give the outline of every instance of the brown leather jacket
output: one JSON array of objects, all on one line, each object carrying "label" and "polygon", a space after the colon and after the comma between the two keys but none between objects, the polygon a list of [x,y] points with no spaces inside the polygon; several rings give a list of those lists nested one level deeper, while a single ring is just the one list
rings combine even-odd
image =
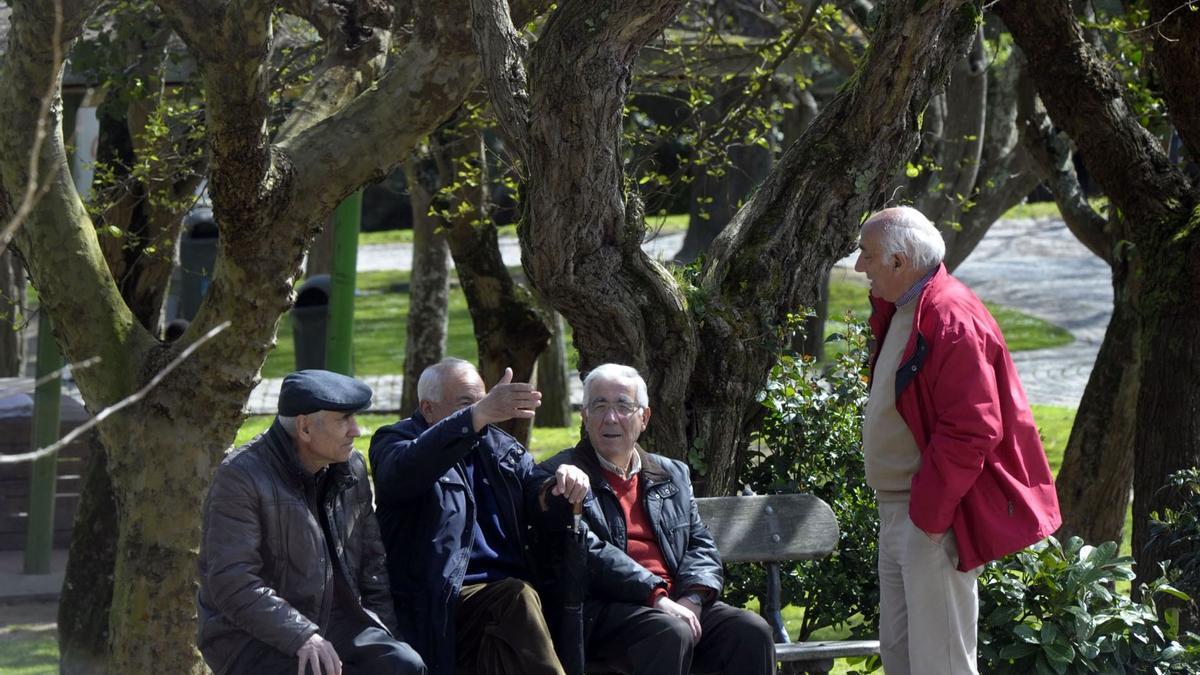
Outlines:
[{"label": "brown leather jacket", "polygon": [[[320,524],[309,505],[317,500],[316,482],[301,468],[292,440],[276,421],[268,431],[228,455],[218,469],[205,502],[199,564],[199,648],[213,671],[219,675],[233,668],[238,654],[251,640],[259,640],[290,656],[329,619],[333,603],[334,565]],[[351,612],[361,611],[361,620],[394,632],[395,616],[386,573],[384,551],[372,505],[372,495],[363,458],[354,452],[348,462],[328,466],[330,483],[321,506],[337,537],[334,545],[349,587],[360,602]]]}]

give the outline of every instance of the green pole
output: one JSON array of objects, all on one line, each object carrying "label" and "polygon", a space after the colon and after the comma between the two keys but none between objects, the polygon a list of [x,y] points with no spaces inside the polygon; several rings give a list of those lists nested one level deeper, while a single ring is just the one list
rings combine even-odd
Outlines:
[{"label": "green pole", "polygon": [[[50,572],[50,557],[53,544],[55,496],[56,488],[56,452],[34,460],[32,467],[28,524],[24,568],[25,574],[46,574]],[[35,391],[33,417],[31,427],[31,446],[35,449],[48,446],[59,440],[61,377],[56,376],[38,385]],[[62,367],[63,360],[52,332],[48,313],[44,307],[39,311],[36,370],[38,381]]]},{"label": "green pole", "polygon": [[326,369],[353,376],[353,348],[354,296],[356,281],[358,239],[361,217],[362,191],[358,191],[347,197],[335,210],[333,271],[331,285],[326,348]]}]

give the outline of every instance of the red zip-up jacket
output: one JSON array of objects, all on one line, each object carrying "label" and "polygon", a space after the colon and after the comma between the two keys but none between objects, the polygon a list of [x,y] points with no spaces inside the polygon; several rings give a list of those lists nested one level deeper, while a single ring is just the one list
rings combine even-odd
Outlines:
[{"label": "red zip-up jacket", "polygon": [[[909,514],[914,525],[931,534],[953,529],[957,541],[960,570],[965,571],[1031,545],[1054,532],[1062,522],[1052,476],[1023,388],[998,325],[979,299],[941,265],[918,296],[911,334],[896,375],[896,406],[921,450],[921,465],[911,482]],[[873,369],[896,306],[872,295],[871,328],[877,343],[870,362]]]}]

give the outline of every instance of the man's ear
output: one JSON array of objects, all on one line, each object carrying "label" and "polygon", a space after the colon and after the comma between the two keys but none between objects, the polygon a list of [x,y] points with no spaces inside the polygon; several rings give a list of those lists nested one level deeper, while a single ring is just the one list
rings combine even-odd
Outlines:
[{"label": "man's ear", "polygon": [[418,404],[418,409],[424,418],[428,421],[432,413],[432,405],[429,401],[421,400]]},{"label": "man's ear", "polygon": [[296,434],[297,438],[301,438],[308,440],[311,434],[311,426],[313,423],[312,416],[305,414],[296,415],[295,422]]}]

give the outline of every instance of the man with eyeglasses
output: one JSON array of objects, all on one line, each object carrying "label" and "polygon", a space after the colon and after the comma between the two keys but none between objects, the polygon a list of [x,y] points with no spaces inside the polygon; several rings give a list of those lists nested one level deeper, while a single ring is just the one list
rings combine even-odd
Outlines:
[{"label": "man with eyeglasses", "polygon": [[487,393],[478,371],[469,362],[448,358],[424,370],[418,382],[419,409],[409,418],[376,431],[369,452],[374,477],[379,522],[384,541],[400,630],[422,656],[431,673],[450,675],[457,673],[562,675],[563,669],[553,649],[537,592],[531,587],[533,565],[525,504],[551,493],[579,504],[588,492],[588,477],[575,466],[562,465],[550,476],[534,476],[533,460],[516,439],[492,425],[511,419],[531,419],[542,395],[530,384],[512,382],[512,369]]},{"label": "man with eyeglasses", "polygon": [[589,527],[589,589],[584,607],[585,651],[589,660],[616,660],[622,668],[639,675],[686,675],[694,667],[697,671],[752,675],[775,673],[774,645],[766,622],[757,615],[719,601],[723,583],[722,565],[712,537],[700,519],[691,487],[687,464],[645,451],[636,445],[651,416],[645,381],[634,368],[617,364],[604,364],[592,370],[585,379],[583,419],[587,436],[573,448],[564,451],[538,466],[545,476],[565,465],[576,465],[587,472],[594,494],[584,502],[584,516]]}]

